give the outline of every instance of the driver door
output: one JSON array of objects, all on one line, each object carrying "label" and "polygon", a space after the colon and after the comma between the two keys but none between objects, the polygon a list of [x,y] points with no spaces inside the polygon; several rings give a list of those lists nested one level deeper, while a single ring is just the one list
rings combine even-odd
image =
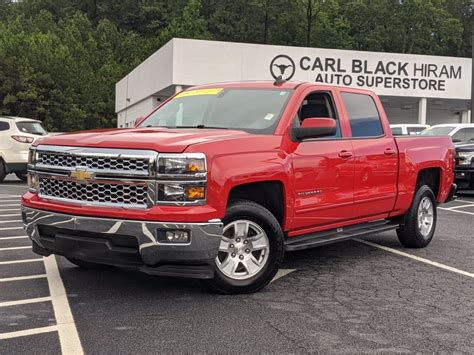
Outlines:
[{"label": "driver door", "polygon": [[292,230],[320,229],[331,228],[331,224],[338,224],[353,218],[354,156],[351,141],[345,139],[341,129],[341,124],[331,91],[314,91],[307,94],[301,104],[296,120],[295,125],[300,124],[305,118],[327,117],[335,119],[338,129],[335,136],[302,141],[298,143],[292,154],[295,201],[294,216]]}]

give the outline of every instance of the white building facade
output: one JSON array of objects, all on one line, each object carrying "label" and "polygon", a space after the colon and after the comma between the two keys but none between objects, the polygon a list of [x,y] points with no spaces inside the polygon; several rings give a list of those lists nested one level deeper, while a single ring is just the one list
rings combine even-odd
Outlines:
[{"label": "white building facade", "polygon": [[354,87],[372,90],[380,96],[391,123],[419,123],[432,125],[442,123],[471,123],[470,101],[471,97],[472,58],[464,58],[400,54],[392,53],[370,52],[252,44],[227,42],[181,39],[174,38],[148,58],[116,84],[116,112],[118,116],[118,127],[131,127],[139,117],[148,114],[164,100],[177,92],[194,85],[218,82],[253,80],[272,80],[281,75],[283,79],[295,81],[306,81]]}]

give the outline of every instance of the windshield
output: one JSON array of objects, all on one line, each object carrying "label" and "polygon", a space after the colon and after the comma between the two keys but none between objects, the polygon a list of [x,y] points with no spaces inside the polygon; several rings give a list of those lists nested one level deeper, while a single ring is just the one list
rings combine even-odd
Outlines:
[{"label": "windshield", "polygon": [[290,90],[276,89],[253,89],[214,88],[210,89],[200,89],[182,92],[178,94],[170,101],[149,116],[139,127],[198,128],[217,128],[243,130],[251,133],[262,134],[273,134],[282,112],[291,94]]},{"label": "windshield", "polygon": [[428,128],[419,134],[424,135],[436,136],[439,135],[449,135],[449,133],[456,127],[450,126],[445,126],[441,127],[434,127]]},{"label": "windshield", "polygon": [[22,132],[36,135],[45,135],[48,133],[47,132],[43,127],[40,122],[30,121],[21,121],[16,123],[17,128]]}]

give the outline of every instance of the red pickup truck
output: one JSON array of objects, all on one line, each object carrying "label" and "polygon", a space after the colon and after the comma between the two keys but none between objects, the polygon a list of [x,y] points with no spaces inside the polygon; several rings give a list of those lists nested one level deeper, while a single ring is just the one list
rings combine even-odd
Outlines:
[{"label": "red pickup truck", "polygon": [[270,282],[281,265],[285,251],[304,249],[368,234],[395,229],[402,244],[408,247],[424,247],[430,243],[436,227],[436,206],[453,198],[455,187],[453,183],[455,151],[450,137],[393,137],[380,100],[371,91],[307,83],[279,82],[243,82],[208,85],[190,88],[169,99],[133,128],[89,131],[44,138],[31,149],[29,164],[29,190],[22,198],[22,214],[26,230],[33,242],[33,250],[40,255],[61,254],[80,267],[92,268],[110,265],[136,269],[155,275],[180,276],[205,279],[214,290],[225,293],[243,293],[257,291]]}]

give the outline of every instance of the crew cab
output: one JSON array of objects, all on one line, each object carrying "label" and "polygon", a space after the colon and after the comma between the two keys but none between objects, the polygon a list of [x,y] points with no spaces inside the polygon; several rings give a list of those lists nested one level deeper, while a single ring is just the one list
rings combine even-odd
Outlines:
[{"label": "crew cab", "polygon": [[318,246],[372,233],[396,230],[400,241],[404,246],[418,248],[427,246],[433,238],[437,221],[436,206],[454,198],[454,146],[448,136],[394,138],[380,100],[373,92],[350,88],[316,84],[277,81],[273,82],[242,82],[197,86],[176,94],[138,123],[136,128],[99,130],[48,137],[30,150],[29,190],[22,198],[22,212],[25,228],[33,243],[33,250],[40,255],[61,254],[80,267],[93,268],[108,265],[138,269],[150,274],[198,278],[206,280],[213,290],[224,293],[245,293],[257,291],[269,283],[280,267],[285,252]]}]

